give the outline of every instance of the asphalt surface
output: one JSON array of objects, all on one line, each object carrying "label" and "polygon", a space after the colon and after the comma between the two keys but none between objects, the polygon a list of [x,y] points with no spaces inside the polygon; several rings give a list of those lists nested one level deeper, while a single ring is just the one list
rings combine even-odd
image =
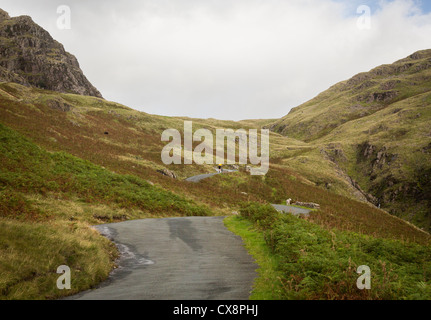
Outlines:
[{"label": "asphalt surface", "polygon": [[101,284],[98,288],[71,297],[68,299],[99,300],[242,300],[248,300],[255,279],[257,266],[254,260],[247,252],[240,237],[233,234],[223,224],[223,217],[186,217],[184,218],[152,219],[139,220],[96,226],[101,233],[115,242],[121,253],[121,257],[118,263],[119,267],[112,272],[108,280]]},{"label": "asphalt surface", "polygon": [[[209,178],[216,175],[221,174],[217,172],[217,173],[204,174],[191,177],[185,179],[185,181],[194,182],[196,183],[208,178]],[[237,170],[229,170],[225,169],[224,171],[223,169],[223,173],[226,173],[237,172]]]},{"label": "asphalt surface", "polygon": [[309,210],[292,206],[272,204],[273,207],[278,211],[285,213],[290,213],[296,216],[300,216],[300,215],[304,216],[308,216],[310,214],[311,210]]},{"label": "asphalt surface", "polygon": [[185,179],[185,181],[194,182],[196,183],[207,178],[217,175],[221,173],[213,173],[211,174],[204,174],[196,176],[195,176]]}]

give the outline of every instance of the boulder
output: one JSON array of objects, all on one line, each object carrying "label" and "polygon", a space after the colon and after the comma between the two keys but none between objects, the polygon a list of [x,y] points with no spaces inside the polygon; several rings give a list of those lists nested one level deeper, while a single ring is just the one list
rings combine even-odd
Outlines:
[{"label": "boulder", "polygon": [[64,112],[68,112],[72,110],[72,106],[62,101],[56,100],[52,100],[48,102],[48,106],[52,109],[57,110]]},{"label": "boulder", "polygon": [[173,179],[177,179],[177,178],[176,174],[172,171],[169,170],[165,168],[166,169],[161,170],[157,170],[157,172],[163,174],[165,176],[169,177]]}]

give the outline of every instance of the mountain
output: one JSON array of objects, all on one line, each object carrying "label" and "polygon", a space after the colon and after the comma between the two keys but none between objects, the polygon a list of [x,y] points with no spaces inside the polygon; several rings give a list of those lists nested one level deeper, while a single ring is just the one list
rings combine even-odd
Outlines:
[{"label": "mountain", "polygon": [[[415,53],[406,58],[389,65],[382,65],[368,72],[361,73],[346,81],[338,83],[311,100],[295,108],[286,116],[268,125],[272,131],[303,142],[302,152],[284,154],[286,164],[314,176],[315,183],[330,186],[344,180],[345,184],[352,186],[357,190],[358,197],[429,230],[431,226],[431,50],[424,50]],[[325,165],[316,166],[320,162]],[[320,178],[326,176],[326,181]]]},{"label": "mountain", "polygon": [[0,9],[0,81],[13,82],[29,86],[33,86],[44,89],[66,93],[73,93],[103,98],[100,93],[88,80],[83,73],[76,58],[71,54],[65,51],[64,47],[50,36],[50,34],[38,25],[28,16],[10,17],[8,13]]},{"label": "mountain", "polygon": [[[88,82],[78,83],[76,79],[85,79],[75,59],[27,17],[11,19],[2,11],[0,21],[1,33],[16,32],[8,38],[0,35],[2,57],[0,71],[0,151],[0,299],[55,299],[93,288],[108,277],[120,253],[115,245],[94,230],[92,225],[138,219],[184,216],[230,216],[230,223],[237,220],[254,239],[246,242],[251,254],[264,251],[260,267],[263,271],[256,282],[269,284],[262,290],[276,299],[294,298],[307,299],[429,299],[431,295],[430,279],[431,235],[409,223],[367,203],[373,196],[369,194],[360,173],[372,168],[377,175],[384,176],[380,171],[405,158],[406,146],[400,143],[399,150],[384,134],[375,136],[370,132],[362,133],[373,121],[378,128],[380,121],[397,121],[400,114],[412,120],[401,127],[413,135],[412,141],[418,140],[416,130],[429,130],[429,94],[417,94],[408,99],[337,126],[335,131],[314,137],[305,130],[291,130],[291,138],[272,131],[270,139],[270,170],[266,176],[251,176],[244,167],[238,166],[238,172],[218,175],[198,183],[184,181],[187,177],[215,171],[212,165],[163,165],[160,153],[166,144],[160,140],[164,130],[174,128],[183,133],[185,120],[193,121],[194,130],[205,128],[215,133],[216,129],[254,129],[269,125],[276,131],[274,120],[222,121],[151,115],[102,99]],[[321,208],[303,219],[278,213],[268,204],[282,204],[288,200],[318,203]],[[356,267],[365,264],[373,269],[373,291],[369,294],[356,288],[357,278]],[[71,290],[57,290],[58,268],[61,264],[70,267],[73,276]],[[422,176],[415,180],[422,188],[426,188],[429,178]],[[32,80],[39,78],[50,84],[49,90]],[[423,139],[409,144],[413,149],[427,142]],[[418,87],[425,88],[424,81],[417,79]],[[256,227],[242,220],[248,216]],[[423,99],[424,108],[415,110]],[[318,116],[314,121],[320,125]]]}]

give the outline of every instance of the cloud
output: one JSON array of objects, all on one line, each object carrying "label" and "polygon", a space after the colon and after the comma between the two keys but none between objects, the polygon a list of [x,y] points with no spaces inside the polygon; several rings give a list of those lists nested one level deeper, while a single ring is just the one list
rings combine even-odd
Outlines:
[{"label": "cloud", "polygon": [[[72,53],[76,55],[86,75],[106,98],[145,112],[166,115],[183,115],[202,118],[213,117],[222,119],[275,118],[283,116],[292,108],[312,98],[335,83],[384,63],[391,63],[421,49],[431,48],[429,37],[431,33],[431,15],[421,12],[417,1],[409,0],[385,1],[358,1],[353,6],[352,1],[318,0],[235,0],[155,0],[118,2],[114,1],[74,1],[70,5],[72,12],[72,30],[59,30],[55,27],[57,1],[45,1],[43,6],[20,0],[5,0],[4,9],[12,14],[23,10],[24,4],[28,14],[32,16]],[[358,30],[356,7],[364,2],[370,5],[373,13],[370,30]]]}]

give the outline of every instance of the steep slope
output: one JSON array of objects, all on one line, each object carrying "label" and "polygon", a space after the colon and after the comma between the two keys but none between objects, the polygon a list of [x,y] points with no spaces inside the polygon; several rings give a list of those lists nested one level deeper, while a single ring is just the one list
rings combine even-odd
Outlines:
[{"label": "steep slope", "polygon": [[398,61],[393,64],[380,66],[368,72],[359,74],[346,81],[338,83],[311,100],[295,108],[285,117],[269,125],[273,131],[305,141],[312,141],[327,134],[339,126],[352,120],[368,116],[391,105],[396,102],[431,91],[431,50],[417,52],[407,58]]},{"label": "steep slope", "polygon": [[[89,225],[133,219],[182,215],[219,214],[225,216],[239,209],[241,202],[280,203],[288,198],[319,203],[322,209],[313,213],[303,234],[317,252],[326,253],[315,243],[327,243],[329,252],[345,252],[347,258],[351,251],[347,244],[357,236],[343,233],[334,251],[334,229],[370,235],[367,248],[376,248],[377,258],[392,252],[385,239],[400,239],[405,253],[414,243],[429,245],[431,236],[408,223],[381,210],[312,185],[297,172],[287,169],[281,157],[286,148],[303,148],[306,152],[312,145],[273,134],[271,140],[271,167],[266,177],[251,176],[245,172],[217,176],[196,184],[185,181],[181,178],[210,170],[210,166],[187,165],[169,166],[180,179],[173,179],[156,172],[164,167],[159,156],[164,145],[160,140],[161,133],[168,128],[182,129],[184,119],[150,115],[99,98],[44,90],[12,83],[0,83],[0,240],[5,250],[0,257],[0,273],[5,275],[0,282],[0,299],[50,299],[84,290],[105,279],[112,267],[114,251]],[[56,266],[67,264],[76,275],[72,279],[73,291],[56,291]],[[204,127],[214,131],[217,127],[236,128],[247,127],[246,123],[240,123],[193,119],[195,128]],[[330,264],[339,273],[345,272],[344,266],[324,260],[315,264],[325,278],[333,274],[325,271]],[[423,270],[422,262],[410,254],[401,258],[412,264],[409,273],[418,274]],[[335,282],[328,285],[331,292],[340,286]],[[314,234],[317,229],[319,237],[317,242]]]},{"label": "steep slope", "polygon": [[[294,109],[285,117],[268,126],[274,131],[309,143],[310,149],[308,156],[319,154],[320,159],[325,159],[352,185],[372,203],[429,230],[431,226],[431,115],[431,50],[417,52],[406,58],[389,65],[384,65],[365,73],[358,74],[349,80],[337,84],[308,102]],[[302,170],[309,171],[310,163],[302,163]],[[319,169],[313,168],[316,178],[322,174]],[[294,157],[288,157],[291,163],[295,161]]]},{"label": "steep slope", "polygon": [[[18,132],[42,148],[52,152],[65,152],[79,158],[87,160],[112,172],[136,177],[204,207],[208,205],[215,214],[228,215],[237,210],[242,202],[251,201],[273,203],[281,203],[288,198],[300,201],[309,201],[321,204],[322,210],[314,214],[312,218],[315,223],[328,227],[354,231],[382,237],[408,239],[412,241],[429,242],[429,235],[399,219],[368,205],[333,193],[315,186],[302,176],[282,163],[279,153],[288,146],[307,147],[294,141],[275,134],[271,136],[271,168],[265,177],[251,176],[244,171],[232,174],[217,176],[197,184],[184,181],[185,177],[213,171],[212,166],[188,165],[177,165],[165,167],[161,160],[161,151],[164,145],[160,139],[162,132],[169,128],[176,128],[180,130],[184,123],[183,119],[164,117],[142,113],[118,104],[97,98],[68,94],[63,94],[9,83],[0,85],[0,123]],[[246,127],[239,123],[194,119],[194,129],[204,127],[213,131],[217,128]],[[158,173],[160,169],[173,170],[179,179],[173,179]],[[45,186],[40,192],[47,193],[55,192],[55,198],[63,199],[66,195]],[[40,181],[36,183],[32,180],[23,182],[24,186],[35,185],[37,189],[31,189],[32,192],[37,192]],[[108,190],[113,183],[109,182],[109,186],[97,185]],[[108,172],[98,171],[97,176]],[[45,162],[40,160],[42,169]],[[55,179],[57,183],[61,183],[61,179]],[[0,191],[3,183],[0,178]],[[137,197],[130,205],[138,201]],[[92,194],[91,198],[99,199]],[[93,173],[88,177],[93,179]],[[165,210],[168,214],[172,210]],[[174,204],[172,209],[177,210]]]},{"label": "steep slope", "polygon": [[100,93],[88,80],[83,73],[76,58],[65,50],[63,46],[52,38],[49,33],[35,23],[30,17],[26,16],[15,17],[11,18],[6,12],[0,9],[0,81],[19,83],[25,85],[30,85],[45,89],[61,92],[65,92],[98,97],[103,97]]}]

